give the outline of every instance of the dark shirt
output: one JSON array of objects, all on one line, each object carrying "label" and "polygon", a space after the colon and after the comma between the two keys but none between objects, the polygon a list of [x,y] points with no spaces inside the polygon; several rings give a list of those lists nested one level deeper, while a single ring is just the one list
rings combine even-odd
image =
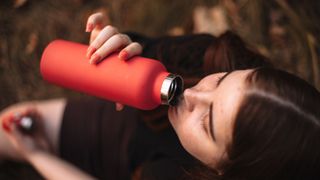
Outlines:
[{"label": "dark shirt", "polygon": [[69,100],[65,109],[60,135],[60,154],[62,158],[74,164],[83,170],[100,179],[129,179],[138,168],[142,168],[141,175],[142,179],[176,179],[194,165],[195,159],[186,152],[181,145],[174,131],[171,127],[166,128],[159,131],[155,131],[148,127],[145,122],[141,119],[141,112],[131,107],[127,107],[121,112],[116,111],[114,103],[103,100],[93,98],[84,100]]}]

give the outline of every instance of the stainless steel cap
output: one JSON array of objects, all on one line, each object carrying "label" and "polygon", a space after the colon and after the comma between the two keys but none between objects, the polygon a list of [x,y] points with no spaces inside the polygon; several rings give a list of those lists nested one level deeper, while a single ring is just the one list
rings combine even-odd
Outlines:
[{"label": "stainless steel cap", "polygon": [[183,80],[181,76],[173,74],[169,74],[165,79],[161,87],[161,103],[165,105],[169,105],[173,106],[177,104],[178,102],[179,97],[181,94],[183,90]]}]

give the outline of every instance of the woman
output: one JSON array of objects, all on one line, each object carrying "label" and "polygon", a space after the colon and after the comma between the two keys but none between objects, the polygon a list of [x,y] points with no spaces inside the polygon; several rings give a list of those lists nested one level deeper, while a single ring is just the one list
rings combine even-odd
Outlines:
[{"label": "woman", "polygon": [[[146,112],[142,112],[142,116],[134,109],[117,104],[117,110],[124,109],[121,113],[113,110],[112,104],[101,100],[78,102],[74,101],[58,100],[20,104],[4,111],[1,116],[6,135],[12,144],[5,152],[13,157],[12,149],[19,151],[21,158],[28,161],[45,177],[49,179],[65,178],[84,179],[91,178],[86,172],[96,177],[113,179],[140,178],[150,179],[155,178],[174,179],[178,177],[190,178],[195,177],[225,179],[318,179],[320,164],[320,112],[317,108],[320,104],[320,93],[304,81],[288,73],[268,67],[254,68],[260,66],[269,66],[261,56],[247,49],[243,43],[235,35],[227,34],[217,39],[204,35],[176,38],[149,39],[133,34],[129,37],[118,33],[111,25],[101,29],[102,14],[95,14],[89,17],[87,24],[87,31],[92,31],[92,41],[88,51],[88,61],[94,65],[110,53],[120,49],[119,58],[126,60],[141,53],[142,47],[132,41],[139,41],[145,47],[142,55],[159,59],[168,67],[169,71],[181,74],[189,80],[190,84],[205,75],[196,85],[185,90],[178,106],[169,108],[168,117],[174,131],[170,128],[152,131],[141,119],[148,121],[150,115]],[[30,138],[16,130],[16,125],[6,113],[13,112],[29,113],[31,111],[19,110],[33,105],[43,117],[45,133],[55,152],[84,171],[79,170],[72,165],[47,153],[49,144],[43,143],[43,139]],[[163,119],[163,114],[157,110],[152,115],[153,120]],[[184,52],[191,47],[200,48],[194,53]],[[191,63],[188,58],[195,60],[199,58],[198,62],[191,62],[194,68],[185,70]],[[188,153],[183,150],[178,142],[177,136],[183,147]],[[192,171],[195,166],[200,167],[198,171]],[[205,71],[200,70],[205,66]],[[186,43],[191,41],[193,45]]]}]

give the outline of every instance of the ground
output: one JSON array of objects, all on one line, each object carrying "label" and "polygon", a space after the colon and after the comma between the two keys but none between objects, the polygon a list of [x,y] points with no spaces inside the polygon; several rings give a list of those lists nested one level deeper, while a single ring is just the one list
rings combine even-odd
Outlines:
[{"label": "ground", "polygon": [[82,94],[51,85],[43,81],[39,72],[39,64],[42,51],[47,44],[54,39],[60,38],[87,44],[89,35],[84,32],[86,19],[91,13],[102,10],[109,14],[111,24],[118,27],[120,31],[134,31],[151,36],[174,35],[205,32],[217,35],[228,29],[238,33],[250,45],[272,60],[275,65],[281,68],[294,73],[320,88],[319,57],[319,24],[317,20],[320,16],[319,9],[320,1],[278,0],[219,0],[151,0],[71,0],[67,1],[61,0],[4,0],[0,4],[0,109],[16,102],[35,99],[44,99],[57,97],[82,96]]}]

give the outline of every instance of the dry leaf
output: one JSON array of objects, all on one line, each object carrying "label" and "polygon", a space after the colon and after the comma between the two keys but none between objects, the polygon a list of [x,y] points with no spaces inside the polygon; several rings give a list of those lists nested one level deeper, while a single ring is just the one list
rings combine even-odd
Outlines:
[{"label": "dry leaf", "polygon": [[18,8],[24,5],[27,1],[28,0],[15,0],[14,3],[14,8]]}]

